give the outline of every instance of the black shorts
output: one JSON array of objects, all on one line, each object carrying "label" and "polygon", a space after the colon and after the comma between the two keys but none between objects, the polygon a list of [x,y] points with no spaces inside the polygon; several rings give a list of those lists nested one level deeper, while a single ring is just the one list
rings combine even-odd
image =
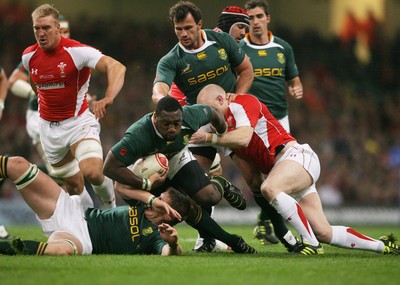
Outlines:
[{"label": "black shorts", "polygon": [[197,155],[208,158],[210,161],[214,161],[217,151],[217,149],[211,146],[203,146],[201,147],[189,147],[189,150],[195,155]]},{"label": "black shorts", "polygon": [[200,165],[197,160],[193,160],[181,168],[174,177],[168,184],[174,188],[186,194],[190,197],[192,197],[199,191],[210,184],[212,183],[209,178]]},{"label": "black shorts", "polygon": [[[209,178],[200,165],[197,160],[193,160],[188,163],[181,168],[176,174],[172,180],[167,179],[161,187],[151,190],[151,193],[156,196],[160,196],[160,194],[166,191],[170,187],[172,187],[186,195],[192,197],[199,191],[211,183]],[[136,200],[132,200],[124,199],[125,202],[131,206],[136,205],[141,202]]]}]

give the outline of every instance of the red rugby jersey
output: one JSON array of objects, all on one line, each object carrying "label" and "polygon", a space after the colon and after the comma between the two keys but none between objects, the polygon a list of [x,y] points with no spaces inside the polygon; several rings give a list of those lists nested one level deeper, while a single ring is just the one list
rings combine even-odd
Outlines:
[{"label": "red rugby jersey", "polygon": [[97,63],[103,55],[99,50],[74,40],[61,37],[61,41],[55,49],[50,51],[43,51],[37,43],[25,49],[22,56],[22,61],[25,69],[29,71],[31,79],[36,85],[38,94],[39,110],[41,118],[50,121],[59,121],[80,115],[89,108],[86,97],[89,85],[91,69],[94,69]]}]

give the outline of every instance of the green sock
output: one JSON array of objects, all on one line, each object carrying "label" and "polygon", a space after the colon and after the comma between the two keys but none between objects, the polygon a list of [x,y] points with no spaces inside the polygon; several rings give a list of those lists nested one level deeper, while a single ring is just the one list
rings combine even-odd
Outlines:
[{"label": "green sock", "polygon": [[[211,238],[205,231],[200,229],[199,231],[198,229],[199,236],[202,238]],[[212,207],[206,207],[202,206],[201,209],[202,207],[203,212],[206,212],[211,218]]]},{"label": "green sock", "polygon": [[269,220],[269,216],[267,212],[264,208],[261,208],[261,210],[258,216],[258,219],[261,221],[265,220]]},{"label": "green sock", "polygon": [[0,241],[0,254],[7,255],[15,255],[17,254],[16,250],[12,247],[11,242],[12,241]]},{"label": "green sock", "polygon": [[264,197],[260,194],[258,197],[258,195],[254,195],[254,199],[258,206],[260,206],[262,210],[266,215],[266,216],[265,220],[270,219],[272,223],[274,228],[275,234],[282,242],[283,238],[283,237],[289,230],[286,225],[284,220],[281,215],[277,212],[275,208],[272,207]]},{"label": "green sock", "polygon": [[198,206],[192,215],[186,221],[188,224],[200,232],[212,238],[217,239],[225,243],[230,246],[236,246],[238,239],[238,237],[227,232],[218,224],[212,219],[208,213]]},{"label": "green sock", "polygon": [[8,156],[6,156],[0,155],[0,178],[4,178],[3,179],[7,178],[7,168]]},{"label": "green sock", "polygon": [[[212,178],[211,181],[214,186],[233,207],[238,209],[241,210],[245,209],[246,205],[244,198],[240,190],[233,186],[231,182],[230,182],[225,178],[223,176],[217,175]],[[236,191],[232,191],[229,187],[233,187],[233,189],[237,189]]]},{"label": "green sock", "polygon": [[12,239],[14,240],[4,242],[0,242],[0,252],[1,254],[10,255],[43,255],[45,250],[47,246],[47,243],[30,240],[23,241],[23,240],[19,238]]},{"label": "green sock", "polygon": [[211,180],[211,182],[216,190],[221,193],[221,197],[224,197],[224,188],[226,184],[226,181],[222,179],[220,179],[220,176],[214,176]]}]

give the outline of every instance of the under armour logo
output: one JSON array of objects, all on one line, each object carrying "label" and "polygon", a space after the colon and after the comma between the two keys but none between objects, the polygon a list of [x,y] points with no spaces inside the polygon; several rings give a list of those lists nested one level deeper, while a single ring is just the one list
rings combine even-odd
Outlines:
[{"label": "under armour logo", "polygon": [[38,69],[36,69],[32,68],[31,71],[32,74],[37,75],[38,71]]}]

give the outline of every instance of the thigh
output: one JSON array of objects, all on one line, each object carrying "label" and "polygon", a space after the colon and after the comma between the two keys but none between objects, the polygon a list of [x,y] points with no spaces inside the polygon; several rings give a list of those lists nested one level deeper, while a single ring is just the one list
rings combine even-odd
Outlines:
[{"label": "thigh", "polygon": [[259,171],[257,167],[245,160],[241,158],[234,154],[232,154],[231,157],[234,163],[239,169],[244,179],[249,187],[253,193],[260,193],[260,189],[263,181],[264,179],[264,174]]},{"label": "thigh", "polygon": [[98,121],[92,113],[87,111],[79,116],[74,118],[68,119],[62,122],[60,126],[62,130],[66,135],[69,139],[71,145],[75,143],[84,139],[92,139],[100,142],[100,131],[101,127]]},{"label": "thigh", "polygon": [[50,237],[55,232],[66,232],[77,238],[83,247],[83,254],[87,254],[92,252],[92,244],[90,239],[86,221],[82,204],[79,195],[69,196],[65,191],[60,191],[60,195],[57,201],[56,209],[51,217],[47,219],[39,220],[44,234]]},{"label": "thigh", "polygon": [[204,171],[208,173],[215,158],[217,151],[214,147],[208,146],[192,146],[194,147],[189,147],[189,149],[193,154],[199,162],[202,167],[203,167]]},{"label": "thigh", "polygon": [[[70,137],[62,131],[59,125],[43,120],[41,120],[40,125],[40,138],[44,153],[48,162],[52,165],[61,165],[59,164],[63,159],[63,158],[67,156],[69,149]],[[63,162],[60,164],[62,165],[65,163]]]},{"label": "thigh", "polygon": [[211,184],[210,180],[200,165],[197,160],[193,160],[183,166],[176,174],[171,181],[171,186],[187,194],[191,198],[195,196],[199,191]]},{"label": "thigh", "polygon": [[267,194],[269,198],[267,199],[272,199],[281,192],[284,192],[290,195],[296,193],[305,189],[309,187],[313,184],[313,180],[307,171],[298,163],[294,161],[290,160],[285,160],[274,166],[263,183],[262,188],[263,193]]}]

